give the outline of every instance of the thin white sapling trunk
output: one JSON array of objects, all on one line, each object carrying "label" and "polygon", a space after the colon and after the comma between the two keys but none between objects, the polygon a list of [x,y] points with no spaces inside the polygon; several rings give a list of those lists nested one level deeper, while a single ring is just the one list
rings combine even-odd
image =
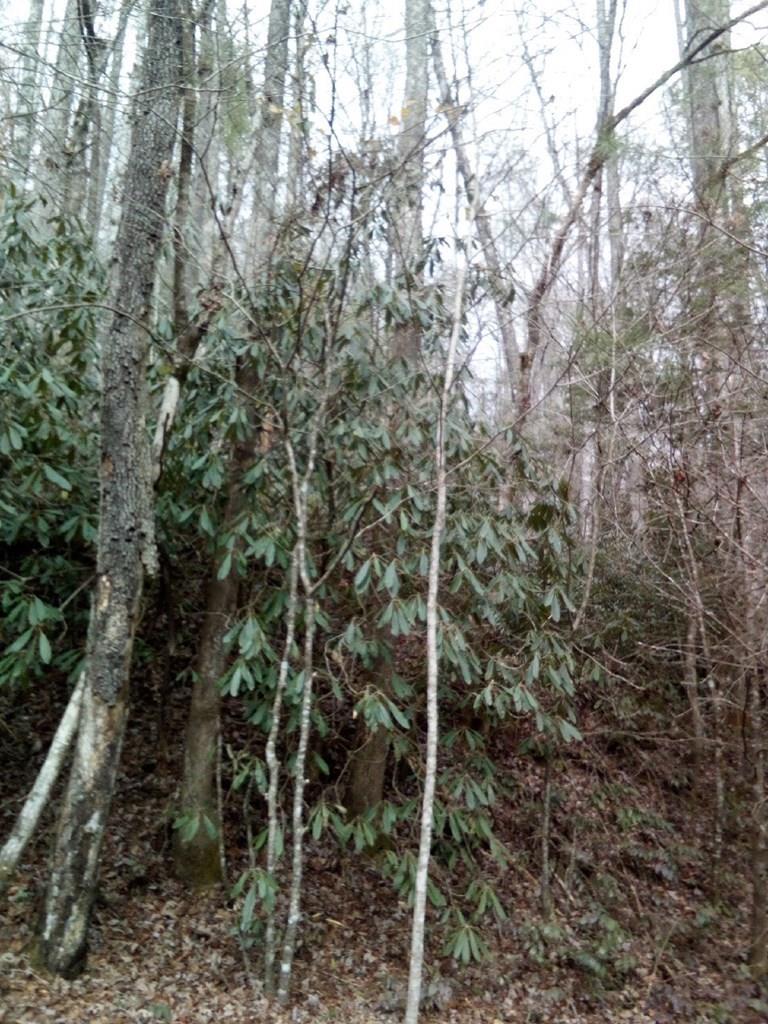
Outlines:
[{"label": "thin white sapling trunk", "polygon": [[[439,727],[438,704],[439,655],[438,638],[439,612],[438,602],[442,538],[445,526],[447,495],[446,438],[448,408],[455,379],[458,345],[461,333],[469,256],[470,231],[463,245],[464,258],[458,270],[451,332],[445,362],[444,377],[439,408],[435,444],[436,507],[433,527],[428,582],[427,613],[427,742],[418,863],[415,884],[408,991],[404,1024],[417,1024],[421,997],[427,893],[431,849]],[[474,208],[470,208],[470,224],[474,219]]]},{"label": "thin white sapling trunk", "polygon": [[16,870],[20,859],[37,827],[41,815],[47,803],[52,789],[58,777],[78,726],[86,677],[81,673],[52,741],[47,755],[35,781],[17,817],[16,822],[6,842],[0,851],[0,893],[6,888]]}]

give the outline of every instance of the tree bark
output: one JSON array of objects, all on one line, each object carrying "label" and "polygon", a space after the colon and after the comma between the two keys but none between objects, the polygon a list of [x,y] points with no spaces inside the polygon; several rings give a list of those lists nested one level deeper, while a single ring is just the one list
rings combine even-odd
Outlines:
[{"label": "tree bark", "polygon": [[54,209],[61,213],[65,207],[66,191],[66,178],[64,167],[67,158],[66,145],[69,133],[74,90],[80,56],[80,41],[77,0],[67,0],[63,18],[47,109],[42,121],[41,143],[36,168],[36,177],[42,187],[53,197]]},{"label": "tree bark", "polygon": [[[238,564],[242,543],[235,531],[246,508],[245,496],[241,484],[242,476],[253,461],[254,449],[249,440],[236,445],[230,471],[230,488],[223,521],[222,534],[213,559],[206,594],[206,604],[201,636],[196,658],[191,700],[185,735],[180,807],[182,818],[197,821],[193,834],[180,827],[175,833],[173,848],[175,872],[179,878],[195,888],[206,888],[222,882],[220,855],[221,827],[216,796],[215,773],[219,737],[220,699],[219,682],[226,670],[227,656],[225,638],[237,609],[240,581]],[[226,557],[230,558],[229,570],[220,577],[221,566]]]},{"label": "tree bark", "polygon": [[[182,829],[177,832],[174,844],[174,862],[177,876],[198,888],[219,882],[218,856],[220,825],[214,799],[215,752],[218,744],[220,698],[219,681],[226,667],[225,636],[237,608],[239,585],[238,565],[241,542],[233,532],[247,509],[242,477],[253,461],[258,439],[258,420],[254,413],[248,415],[247,439],[237,443],[232,454],[227,479],[227,502],[223,530],[223,544],[216,553],[207,587],[206,607],[186,734],[181,804],[182,816],[206,815],[214,828],[198,827],[191,839],[185,839]],[[254,244],[265,248],[276,215],[277,197],[275,185],[278,173],[290,20],[291,0],[273,0],[270,11],[264,92],[259,130],[259,174],[254,186],[256,207],[253,214],[261,220],[253,229]],[[250,396],[258,386],[258,378],[250,361],[245,359],[235,374],[240,392]],[[219,580],[221,562],[227,547],[232,554],[229,572]],[[264,248],[255,258],[257,267],[265,252]]]},{"label": "tree bark", "polygon": [[[406,78],[402,109],[402,125],[398,140],[398,156],[400,165],[393,221],[396,233],[392,240],[397,273],[401,286],[414,294],[422,282],[423,237],[424,147],[426,134],[429,52],[432,18],[429,0],[406,0],[405,13],[406,57]],[[390,741],[389,732],[382,727],[372,731],[361,721],[358,731],[357,742],[350,759],[350,775],[345,798],[347,808],[352,814],[359,815],[376,806],[383,798]],[[389,351],[394,360],[403,360],[410,367],[415,366],[420,357],[422,328],[416,316],[394,330]],[[390,678],[393,668],[391,660],[381,657],[376,666],[377,684],[388,697],[392,694]]]},{"label": "tree bark", "polygon": [[374,730],[369,729],[365,722],[361,722],[358,732],[358,744],[352,754],[350,761],[350,778],[345,802],[348,813],[352,816],[359,816],[376,806],[383,798],[387,764],[390,745],[390,732],[381,726]]},{"label": "tree bark", "polygon": [[[479,204],[477,215],[477,232],[489,278],[490,291],[500,335],[502,355],[506,377],[505,418],[510,415],[514,405],[516,389],[516,372],[520,357],[511,308],[515,297],[515,285],[503,263],[493,232],[490,217],[483,204]],[[439,91],[441,108],[447,120],[458,169],[467,201],[470,205],[477,203],[476,186],[461,127],[462,109],[452,92],[446,72],[439,35],[433,17],[431,27],[433,60]]]},{"label": "tree bark", "polygon": [[[277,746],[281,724],[282,707],[286,689],[294,640],[298,603],[298,565],[299,553],[295,547],[292,553],[289,577],[289,599],[286,611],[286,635],[272,707],[272,720],[265,750],[265,758],[269,777],[267,798],[268,810],[268,835],[266,847],[266,867],[270,880],[275,881],[278,858],[278,839],[280,826],[279,813],[279,784],[280,764],[277,753]],[[274,966],[277,950],[277,931],[274,899],[268,901],[265,934],[264,979],[266,991],[271,994],[274,990]]]},{"label": "tree bark", "polygon": [[114,148],[114,138],[118,100],[125,48],[125,39],[128,22],[135,0],[123,0],[110,58],[107,95],[99,116],[98,132],[93,141],[89,171],[88,214],[88,225],[92,237],[100,252],[107,250],[106,239],[100,238],[111,159]]},{"label": "tree bark", "polygon": [[[102,137],[102,113],[98,92],[100,81],[106,69],[109,56],[109,48],[105,40],[97,36],[96,11],[90,0],[78,0],[78,20],[83,51],[86,58],[86,81],[83,94],[77,108],[69,136],[66,141],[63,174],[64,187],[63,206],[66,212],[73,216],[81,216],[91,210],[90,195],[96,182]],[[92,229],[92,224],[86,225]]]},{"label": "tree bark", "polygon": [[24,49],[22,74],[14,118],[13,156],[20,182],[25,183],[29,173],[34,137],[34,125],[41,105],[40,82],[40,49],[42,30],[44,0],[31,0],[24,32]]},{"label": "tree bark", "polygon": [[[398,272],[409,291],[417,287],[421,277],[421,262],[423,255],[423,223],[424,150],[426,131],[430,28],[431,21],[429,0],[406,0],[405,10],[406,58],[406,81],[401,113],[402,125],[398,140],[398,158],[400,162],[400,174],[397,185],[395,224],[397,234],[393,240]],[[421,327],[414,317],[394,333],[392,344],[392,355],[413,364],[420,354]]]},{"label": "tree bark", "polygon": [[763,985],[768,981],[768,816],[766,809],[765,723],[763,705],[761,658],[754,657],[751,676],[748,682],[750,689],[750,719],[752,747],[753,773],[752,785],[753,793],[751,850],[752,902],[750,920],[749,964],[753,978]]},{"label": "tree bark", "polygon": [[684,683],[690,706],[694,737],[693,742],[694,763],[698,769],[703,763],[705,736],[704,721],[702,713],[698,682],[697,657],[698,623],[695,608],[689,606],[687,614],[688,622],[684,653]]},{"label": "tree bark", "polygon": [[100,516],[97,556],[97,579],[87,645],[83,704],[71,775],[61,808],[49,882],[39,928],[38,953],[42,965],[58,975],[75,976],[85,964],[89,918],[96,891],[100,853],[115,782],[126,722],[132,649],[145,569],[153,572],[155,564],[149,454],[146,436],[148,330],[157,261],[162,241],[168,176],[165,171],[171,156],[178,106],[179,22],[176,0],[155,0],[148,17],[148,35],[140,87],[134,100],[131,142],[121,220],[116,247],[117,267],[112,305],[116,311],[102,345]]},{"label": "tree bark", "polygon": [[279,170],[288,64],[288,47],[291,25],[292,0],[271,0],[264,79],[254,157],[254,164],[258,169],[253,183],[254,193],[252,213],[251,251],[258,275],[268,262],[275,241],[272,236],[280,186]]}]

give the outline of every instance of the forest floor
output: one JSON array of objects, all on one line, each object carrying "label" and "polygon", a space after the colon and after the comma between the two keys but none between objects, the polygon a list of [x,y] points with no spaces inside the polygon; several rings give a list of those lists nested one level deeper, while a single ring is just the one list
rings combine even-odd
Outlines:
[{"label": "forest floor", "polygon": [[[515,743],[495,752],[512,793],[496,813],[496,830],[513,855],[508,869],[498,872],[497,885],[509,918],[489,934],[490,956],[484,963],[460,967],[442,955],[439,934],[429,952],[430,970],[446,982],[443,1005],[426,1009],[423,1020],[472,1024],[672,1024],[749,1024],[768,1021],[768,1008],[747,976],[744,959],[749,892],[744,880],[746,853],[734,820],[721,871],[711,878],[711,820],[705,779],[696,790],[673,741],[625,739],[584,720],[585,742],[571,747],[555,770],[552,849],[554,914],[546,921],[540,913],[538,873],[543,769],[534,760],[517,755]],[[168,1021],[177,1024],[228,1022],[376,1024],[400,1020],[410,934],[410,914],[372,860],[340,849],[331,840],[308,844],[303,939],[297,955],[294,1001],[282,1014],[267,1003],[258,985],[258,955],[249,963],[237,940],[237,911],[223,892],[203,897],[189,894],[170,874],[169,824],[178,766],[158,760],[144,707],[133,715],[106,845],[87,972],[72,983],[41,976],[26,955],[46,875],[46,840],[38,838],[0,911],[0,1023],[7,1024]],[[6,834],[55,724],[58,709],[27,702],[18,714],[7,716],[8,733],[0,738],[0,837]],[[226,830],[229,873],[234,879],[243,863],[245,845],[234,824]]]}]

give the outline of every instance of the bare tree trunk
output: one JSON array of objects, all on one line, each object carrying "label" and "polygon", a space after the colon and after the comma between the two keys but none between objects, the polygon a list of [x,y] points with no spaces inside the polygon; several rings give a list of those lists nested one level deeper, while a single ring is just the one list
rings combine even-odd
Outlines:
[{"label": "bare tree trunk", "polygon": [[13,157],[21,183],[25,183],[29,173],[34,139],[34,123],[40,113],[41,103],[41,95],[39,85],[41,78],[40,72],[42,31],[44,0],[31,0],[24,32],[24,48],[22,74],[14,117]]},{"label": "bare tree trunk", "polygon": [[288,63],[292,0],[272,0],[270,11],[264,81],[259,113],[259,124],[256,140],[254,163],[258,169],[254,183],[254,192],[250,251],[255,261],[257,274],[262,271],[274,244],[271,234],[274,228],[280,185],[279,171]]},{"label": "bare tree trunk", "polygon": [[751,858],[752,896],[749,959],[750,969],[754,978],[764,985],[768,979],[768,817],[766,805],[765,770],[765,723],[763,711],[762,674],[756,658],[757,670],[749,681],[750,689],[750,711],[753,766],[753,815]]},{"label": "bare tree trunk", "polygon": [[189,240],[196,265],[196,282],[199,287],[218,286],[214,273],[215,254],[218,242],[216,218],[211,215],[216,203],[220,203],[219,184],[222,142],[217,123],[221,98],[226,90],[223,53],[226,37],[226,5],[220,0],[216,0],[215,11],[209,11],[201,22],[200,54],[197,63],[197,86],[198,93],[197,110],[194,132],[196,160],[193,175],[191,201],[191,223],[196,225],[196,237]]},{"label": "bare tree trunk", "polygon": [[551,918],[553,910],[553,903],[551,887],[550,849],[551,833],[552,807],[552,777],[553,769],[552,764],[553,758],[551,749],[547,748],[545,755],[545,766],[544,789],[542,813],[541,854],[541,870],[540,895],[542,915],[546,918]]},{"label": "bare tree trunk", "polygon": [[[516,385],[516,372],[520,358],[511,308],[515,297],[515,286],[508,269],[503,265],[492,229],[490,217],[484,207],[479,207],[477,214],[477,231],[488,273],[490,289],[501,339],[501,346],[507,382],[506,415],[510,415],[514,404]],[[441,107],[447,120],[459,172],[467,201],[471,205],[477,203],[476,185],[461,129],[462,108],[452,93],[445,67],[439,35],[432,16],[432,55],[439,90]]]},{"label": "bare tree trunk", "polygon": [[709,639],[699,568],[690,538],[690,529],[685,509],[679,495],[675,495],[689,578],[690,596],[700,639],[706,674],[706,683],[709,695],[711,712],[711,730],[715,792],[713,823],[713,859],[712,884],[717,884],[717,873],[722,859],[723,833],[725,810],[725,783],[724,772],[722,706],[721,687],[718,681]]},{"label": "bare tree trunk", "polygon": [[693,750],[696,767],[703,765],[705,735],[704,724],[699,693],[697,665],[697,649],[698,627],[697,617],[694,608],[689,607],[686,641],[684,651],[684,683],[690,706],[694,735]]},{"label": "bare tree trunk", "polygon": [[[416,870],[407,1001],[403,1024],[417,1024],[421,999],[428,881],[431,854],[434,802],[436,786],[439,727],[438,691],[439,673],[439,591],[442,538],[446,520],[447,491],[446,436],[449,406],[453,387],[458,347],[462,326],[468,265],[466,256],[460,266],[456,283],[451,335],[446,356],[435,443],[435,481],[436,503],[433,525],[428,580],[427,607],[427,672],[426,689],[427,711],[427,736],[418,861]],[[470,252],[470,240],[466,239],[463,247],[466,254]]]},{"label": "bare tree trunk", "polygon": [[[266,869],[271,881],[275,880],[278,854],[279,810],[278,802],[279,772],[280,766],[276,751],[281,723],[282,705],[287,684],[290,661],[294,640],[298,601],[297,587],[298,583],[298,552],[295,548],[292,554],[289,578],[289,598],[286,613],[286,636],[272,708],[272,720],[265,750],[265,758],[269,777],[267,798],[268,810],[268,832],[266,856]],[[275,908],[275,902],[273,898],[268,901],[265,933],[265,987],[268,993],[274,992],[274,965],[277,948],[277,934]]]},{"label": "bare tree trunk", "polygon": [[[348,813],[353,816],[358,816],[378,805],[383,798],[387,763],[390,746],[390,731],[382,727],[371,730],[363,720],[358,730],[357,745],[354,749],[350,759],[350,778],[345,802]],[[385,666],[378,662],[377,669],[386,670]],[[391,686],[384,691],[391,694]]]},{"label": "bare tree trunk", "polygon": [[311,35],[305,31],[307,20],[306,2],[296,6],[293,19],[296,44],[295,60],[291,88],[291,107],[293,112],[291,120],[288,154],[288,193],[286,206],[290,210],[297,210],[301,207],[306,187],[308,162],[307,153],[308,143],[307,112],[311,100],[308,94],[309,78],[307,73],[306,58],[311,46]]},{"label": "bare tree trunk", "polygon": [[[400,171],[397,182],[395,237],[393,243],[398,271],[409,291],[418,288],[422,277],[420,264],[423,254],[423,222],[424,152],[426,129],[430,26],[431,21],[429,0],[405,0],[406,78],[402,109],[402,124],[397,143]],[[413,364],[420,354],[421,330],[418,320],[414,318],[395,331],[392,342],[392,355]]]},{"label": "bare tree trunk", "polygon": [[292,483],[296,534],[295,559],[304,597],[305,638],[302,672],[302,696],[299,727],[299,739],[294,768],[294,791],[292,821],[292,859],[289,904],[281,957],[277,994],[278,1001],[283,1005],[287,1002],[291,988],[293,960],[301,915],[303,869],[304,811],[305,770],[311,727],[314,673],[313,659],[314,639],[317,623],[317,603],[315,595],[327,576],[311,581],[309,555],[307,548],[310,486],[317,459],[319,434],[324,422],[330,387],[330,366],[327,361],[324,370],[323,391],[309,432],[306,463],[303,474],[299,475],[298,467],[292,442],[287,437],[285,446]]},{"label": "bare tree trunk", "polygon": [[111,158],[113,153],[117,106],[125,47],[125,37],[129,16],[136,0],[123,0],[111,53],[107,94],[103,104],[99,104],[99,124],[93,140],[89,172],[88,211],[88,226],[95,243],[103,250],[101,233]]},{"label": "bare tree trunk", "polygon": [[[97,182],[102,130],[102,113],[99,94],[100,83],[108,63],[110,46],[99,34],[96,21],[97,9],[91,0],[78,0],[77,13],[82,49],[86,59],[85,84],[64,147],[60,170],[60,182],[62,193],[62,209],[72,216],[84,216],[93,211],[96,202],[90,200]],[[92,231],[93,225],[89,223],[85,226]]]},{"label": "bare tree trunk", "polygon": [[301,904],[303,869],[303,839],[305,831],[303,816],[306,759],[308,750],[310,731],[313,688],[313,647],[316,622],[316,608],[314,598],[309,595],[305,600],[305,633],[303,671],[303,690],[300,717],[299,741],[294,768],[294,793],[292,823],[292,866],[288,913],[281,959],[277,995],[280,1003],[285,1004],[288,999],[291,981],[293,960],[301,915]]},{"label": "bare tree trunk", "polygon": [[53,195],[55,209],[60,211],[65,207],[66,193],[66,182],[65,167],[74,93],[80,56],[80,39],[78,13],[78,0],[67,0],[65,8],[47,110],[43,119],[40,150],[37,162],[36,176],[41,186]]},{"label": "bare tree trunk", "polygon": [[151,502],[150,462],[146,436],[148,330],[157,261],[162,240],[168,177],[163,171],[170,158],[178,110],[179,16],[175,0],[156,0],[148,16],[148,38],[140,85],[134,105],[131,143],[122,214],[116,249],[117,266],[113,304],[116,311],[102,346],[102,388],[100,486],[101,495],[96,587],[89,630],[82,711],[70,780],[61,808],[49,882],[39,929],[38,952],[43,966],[66,977],[77,974],[86,960],[88,922],[97,886],[100,849],[108,818],[122,744],[127,711],[132,648],[145,569],[153,572],[156,562]]},{"label": "bare tree trunk", "polygon": [[[215,553],[207,586],[205,614],[196,658],[191,700],[185,735],[180,807],[185,826],[176,830],[173,844],[175,872],[179,878],[197,889],[212,886],[222,881],[220,856],[221,828],[216,797],[215,772],[219,739],[220,681],[226,669],[227,657],[225,638],[237,609],[240,579],[238,562],[242,546],[241,538],[232,536],[246,508],[241,481],[255,454],[251,440],[238,443],[234,452],[230,472],[230,486],[220,541]],[[224,560],[229,559],[229,566],[222,572]],[[248,418],[253,426],[254,414],[250,412]]]}]

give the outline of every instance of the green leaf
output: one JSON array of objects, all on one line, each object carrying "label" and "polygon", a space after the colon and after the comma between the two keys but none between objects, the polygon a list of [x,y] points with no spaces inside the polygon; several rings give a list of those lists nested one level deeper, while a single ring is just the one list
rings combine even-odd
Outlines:
[{"label": "green leaf", "polygon": [[48,464],[44,463],[42,468],[45,476],[51,482],[60,488],[65,491],[71,491],[72,486],[68,480],[62,476]]},{"label": "green leaf", "polygon": [[371,566],[372,560],[370,557],[358,570],[354,579],[354,587],[358,594],[364,594],[370,584],[371,574]]},{"label": "green leaf", "polygon": [[579,741],[583,739],[583,737],[578,728],[571,723],[564,719],[560,719],[558,723],[560,733],[565,742],[570,742],[575,740]]},{"label": "green leaf", "polygon": [[7,647],[5,653],[8,654],[13,654],[18,653],[26,647],[33,635],[34,631],[31,627],[19,635],[15,641]]},{"label": "green leaf", "polygon": [[388,697],[384,696],[383,699],[384,700],[392,717],[402,729],[407,730],[410,728],[410,723],[406,714],[397,707]]},{"label": "green leaf", "polygon": [[41,661],[45,664],[50,664],[52,655],[51,645],[46,635],[41,631],[38,635],[38,650]]},{"label": "green leaf", "polygon": [[431,879],[428,879],[427,884],[427,892],[430,903],[436,908],[440,909],[446,906],[446,899],[441,891]]},{"label": "green leaf", "polygon": [[192,841],[197,833],[200,825],[200,814],[184,814],[177,817],[174,821],[173,825],[174,829],[178,830],[183,843],[187,843]]},{"label": "green leaf", "polygon": [[252,885],[247,894],[243,904],[240,920],[240,931],[246,933],[250,930],[253,918],[257,895],[257,891],[256,886]]},{"label": "green leaf", "polygon": [[388,590],[392,597],[396,597],[400,588],[400,583],[397,572],[396,562],[394,559],[388,566],[383,577],[383,584]]},{"label": "green leaf", "polygon": [[199,525],[200,530],[208,536],[212,537],[214,533],[214,526],[207,508],[203,507],[200,514]]}]

